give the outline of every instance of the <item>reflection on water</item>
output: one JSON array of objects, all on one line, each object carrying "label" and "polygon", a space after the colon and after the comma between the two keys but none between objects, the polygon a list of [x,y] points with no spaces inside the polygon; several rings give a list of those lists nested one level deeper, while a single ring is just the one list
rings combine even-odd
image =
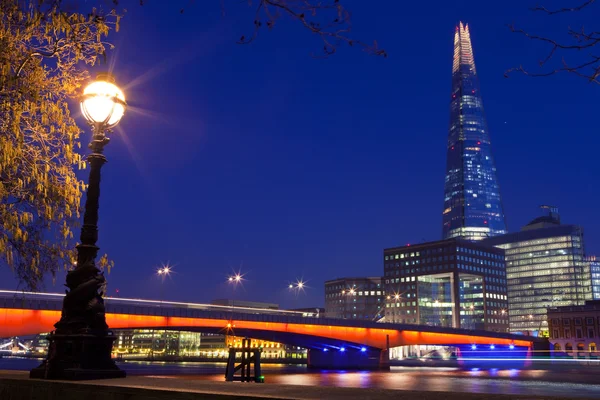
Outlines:
[{"label": "reflection on water", "polygon": [[[307,370],[304,366],[282,365],[264,365],[262,369],[267,383],[297,385],[370,388],[377,388],[401,390],[415,390],[514,394],[523,395],[546,395],[571,397],[600,397],[600,386],[597,379],[600,369],[591,368],[588,372],[580,370],[575,372],[565,371],[502,369],[478,369],[462,370],[451,368],[434,368],[394,367],[388,372],[344,371],[321,371]],[[133,362],[118,363],[130,375],[142,375],[165,379],[207,380],[222,381],[224,376],[225,363],[195,363]],[[28,370],[38,365],[40,360],[0,358],[0,369]]]}]

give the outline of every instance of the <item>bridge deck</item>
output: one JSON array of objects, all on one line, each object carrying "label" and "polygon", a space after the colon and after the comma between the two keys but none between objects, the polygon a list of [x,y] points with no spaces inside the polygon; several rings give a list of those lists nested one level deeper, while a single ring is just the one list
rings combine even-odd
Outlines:
[{"label": "bridge deck", "polygon": [[[114,328],[179,328],[195,330],[235,328],[237,334],[245,334],[249,331],[265,336],[265,332],[278,332],[290,335],[299,335],[344,340],[380,348],[386,348],[385,340],[390,341],[390,346],[415,343],[432,344],[436,341],[441,344],[456,341],[463,343],[514,343],[520,345],[528,345],[545,339],[505,333],[405,324],[385,323],[325,318],[317,318],[306,313],[291,311],[222,306],[205,304],[118,298],[105,298],[108,325]],[[18,325],[16,320],[19,310],[28,311],[44,311],[43,324],[48,325],[48,320],[57,321],[60,317],[63,294],[14,292],[0,290],[0,310],[5,309],[5,333],[9,331],[8,325]],[[21,312],[22,321],[40,322],[42,315],[34,314],[26,315]]]}]

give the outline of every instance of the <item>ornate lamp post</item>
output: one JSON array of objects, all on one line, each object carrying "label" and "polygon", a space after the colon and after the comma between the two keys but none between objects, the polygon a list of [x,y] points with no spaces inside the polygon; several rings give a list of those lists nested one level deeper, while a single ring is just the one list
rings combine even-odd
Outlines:
[{"label": "ornate lamp post", "polygon": [[111,359],[111,351],[115,338],[106,323],[103,297],[105,293],[106,281],[103,274],[94,264],[99,249],[96,245],[98,234],[97,228],[100,188],[100,169],[106,161],[103,150],[109,139],[106,135],[120,120],[124,114],[126,105],[123,93],[114,83],[112,76],[105,74],[98,76],[96,80],[85,88],[81,101],[82,113],[92,128],[93,134],[89,148],[93,151],[87,158],[90,165],[90,174],[80,239],[81,243],[77,247],[77,266],[67,274],[66,281],[67,291],[64,299],[61,320],[54,325],[56,329],[47,337],[50,343],[47,358],[39,367],[31,371],[30,376],[34,378],[80,380],[125,377],[125,372],[119,369]]}]

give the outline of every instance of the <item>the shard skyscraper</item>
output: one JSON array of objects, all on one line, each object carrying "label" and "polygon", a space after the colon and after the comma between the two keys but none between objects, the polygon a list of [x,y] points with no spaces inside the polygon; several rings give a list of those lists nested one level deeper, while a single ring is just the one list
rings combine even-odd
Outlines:
[{"label": "the shard skyscraper", "polygon": [[477,240],[506,233],[506,227],[494,160],[492,155],[489,135],[480,92],[468,26],[461,23],[456,28],[454,43],[454,53],[452,75],[452,90],[450,104],[450,124],[448,136],[443,218],[443,238],[458,237],[469,240]]}]

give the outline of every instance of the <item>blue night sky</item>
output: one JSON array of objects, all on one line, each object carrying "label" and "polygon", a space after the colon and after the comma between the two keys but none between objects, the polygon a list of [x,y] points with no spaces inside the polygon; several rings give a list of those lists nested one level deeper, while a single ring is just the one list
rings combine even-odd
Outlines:
[{"label": "blue night sky", "polygon": [[[382,248],[440,239],[454,28],[460,19],[469,23],[509,231],[514,231],[538,215],[540,203],[559,206],[563,222],[584,225],[588,254],[600,254],[598,131],[599,88],[569,74],[549,78],[503,77],[504,70],[522,63],[533,67],[545,48],[510,32],[505,25],[513,22],[541,33],[563,32],[569,23],[565,17],[536,16],[527,10],[535,1],[481,1],[387,2],[347,1],[345,6],[353,12],[354,36],[369,42],[374,39],[390,54],[387,59],[370,56],[357,49],[342,47],[337,54],[324,60],[311,57],[323,44],[294,21],[282,17],[273,31],[263,31],[252,45],[236,45],[237,38],[252,31],[253,11],[243,2],[226,2],[226,15],[222,17],[220,0],[192,2],[181,15],[177,4],[157,0],[140,7],[132,3],[112,41],[118,48],[108,58],[131,106],[106,150],[109,162],[103,169],[99,245],[116,263],[108,278],[110,295],[118,289],[122,297],[160,298],[199,302],[226,297],[279,303],[286,308],[323,305],[323,281],[337,277],[382,275]],[[156,267],[169,260],[176,272],[162,285],[155,275]],[[227,275],[240,268],[247,281],[235,290],[225,282]],[[308,280],[306,293],[295,296],[286,287],[298,278]],[[3,288],[18,287],[6,269],[0,272]],[[47,283],[47,291],[62,291],[63,274],[55,284]]]}]

